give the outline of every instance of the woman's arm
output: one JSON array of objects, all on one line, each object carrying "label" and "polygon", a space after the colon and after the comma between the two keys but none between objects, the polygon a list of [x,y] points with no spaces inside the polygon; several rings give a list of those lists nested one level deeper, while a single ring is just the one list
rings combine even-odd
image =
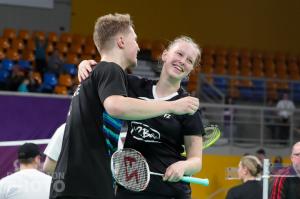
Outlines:
[{"label": "woman's arm", "polygon": [[187,160],[183,161],[179,161],[169,166],[165,172],[163,180],[166,181],[176,182],[180,180],[184,175],[189,176],[194,174],[200,171],[202,167],[202,136],[194,135],[190,135],[188,136],[184,136],[184,140],[187,157]]}]

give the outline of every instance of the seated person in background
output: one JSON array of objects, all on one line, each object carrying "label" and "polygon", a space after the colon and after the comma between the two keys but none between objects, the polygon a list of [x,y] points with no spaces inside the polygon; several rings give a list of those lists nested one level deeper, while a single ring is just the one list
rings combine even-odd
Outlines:
[{"label": "seated person in background", "polygon": [[43,167],[43,171],[48,174],[52,176],[55,169],[57,161],[61,151],[62,143],[64,134],[65,126],[67,124],[63,123],[60,127],[57,128],[45,150],[44,153],[46,156],[46,158]]},{"label": "seated person in background", "polygon": [[4,178],[0,180],[0,198],[3,199],[49,199],[50,186],[51,182],[51,177],[37,170],[40,166],[41,162],[40,157],[40,153],[39,149],[37,145],[32,143],[26,143],[19,147],[18,154],[18,158],[20,165],[20,169],[19,171]]},{"label": "seated person in background", "polygon": [[230,189],[227,194],[226,199],[262,199],[262,187],[261,183],[256,179],[261,176],[260,175],[262,170],[262,166],[261,163],[257,157],[250,155],[246,156],[243,156],[239,164],[238,169],[238,174],[239,178],[243,181],[243,184],[237,186]]}]

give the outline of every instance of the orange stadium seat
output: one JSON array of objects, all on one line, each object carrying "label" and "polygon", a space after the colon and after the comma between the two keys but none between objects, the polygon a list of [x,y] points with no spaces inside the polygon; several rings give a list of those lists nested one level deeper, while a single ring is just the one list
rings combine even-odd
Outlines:
[{"label": "orange stadium seat", "polygon": [[156,40],[158,41],[154,41],[152,44],[151,57],[153,60],[157,60],[156,61],[161,59],[161,56],[163,52],[165,49],[165,45],[163,41],[162,41]]},{"label": "orange stadium seat", "polygon": [[247,49],[241,49],[240,51],[240,55],[241,59],[250,59],[251,55],[250,51]]},{"label": "orange stadium seat", "polygon": [[48,42],[51,43],[53,44],[51,45],[56,45],[56,44],[58,41],[58,37],[56,33],[54,32],[49,32],[48,35]]},{"label": "orange stadium seat", "polygon": [[60,54],[63,54],[65,56],[68,51],[68,47],[66,43],[59,42],[57,45],[57,47],[56,47]]},{"label": "orange stadium seat", "polygon": [[0,48],[4,50],[5,52],[9,47],[10,49],[10,44],[8,40],[7,39],[7,38],[0,37]]},{"label": "orange stadium seat", "polygon": [[74,41],[71,43],[76,44],[81,46],[85,45],[86,38],[83,36],[78,34],[74,34],[72,37],[72,41]]},{"label": "orange stadium seat", "polygon": [[12,28],[7,28],[3,30],[3,37],[8,39],[10,43],[15,37],[16,39],[16,30]]},{"label": "orange stadium seat", "polygon": [[0,50],[0,60],[3,60],[5,58],[5,54],[1,48]]},{"label": "orange stadium seat", "polygon": [[97,51],[96,47],[93,45],[95,44],[91,45],[85,45],[84,47],[83,54],[88,55],[92,55],[92,56],[96,55]]},{"label": "orange stadium seat", "polygon": [[78,55],[79,57],[81,55],[82,51],[82,49],[81,44],[77,43],[78,44],[75,43],[73,44],[72,44],[70,48],[70,52]]},{"label": "orange stadium seat", "polygon": [[35,40],[36,39],[41,40],[45,40],[46,39],[46,35],[45,32],[41,31],[34,31],[33,34],[33,39]]},{"label": "orange stadium seat", "polygon": [[35,56],[33,51],[24,51],[22,57],[22,59],[30,61],[33,65],[35,61]]},{"label": "orange stadium seat", "polygon": [[59,85],[67,87],[71,87],[73,83],[71,76],[68,74],[60,74],[59,76],[58,83]]},{"label": "orange stadium seat", "polygon": [[6,53],[6,58],[7,58],[14,61],[18,61],[20,58],[20,56],[17,50],[15,49],[8,49],[8,51]]},{"label": "orange stadium seat", "polygon": [[62,33],[61,34],[59,40],[61,42],[68,44],[68,45],[72,43],[72,34],[70,33],[64,32]]},{"label": "orange stadium seat", "polygon": [[25,48],[27,49],[25,50],[34,51],[35,51],[36,47],[36,44],[34,40],[33,39],[29,39],[27,42],[27,44]]},{"label": "orange stadium seat", "polygon": [[27,42],[31,37],[30,32],[28,30],[22,29],[23,30],[19,30],[18,34],[18,38],[22,40],[24,41],[22,42]]},{"label": "orange stadium seat", "polygon": [[226,57],[228,53],[227,51],[228,50],[222,47],[218,47],[217,49],[216,47],[215,54],[218,58],[218,56],[222,57]]},{"label": "orange stadium seat", "polygon": [[228,56],[230,60],[230,58],[238,59],[240,54],[239,50],[237,49],[232,48],[232,50],[231,48],[228,52]]},{"label": "orange stadium seat", "polygon": [[54,92],[55,94],[68,95],[68,91],[66,87],[65,86],[57,85],[56,87],[55,85]]},{"label": "orange stadium seat", "polygon": [[66,61],[64,61],[68,64],[73,64],[77,65],[79,62],[79,60],[76,54],[72,53],[68,53],[66,59]]},{"label": "orange stadium seat", "polygon": [[48,56],[52,54],[54,50],[54,48],[53,43],[48,42],[46,49],[46,52]]},{"label": "orange stadium seat", "polygon": [[138,41],[139,47],[141,50],[150,50],[150,52],[152,48],[152,44],[151,41],[144,39]]},{"label": "orange stadium seat", "polygon": [[14,49],[18,50],[18,52],[22,52],[24,50],[25,46],[22,39],[18,38],[16,38],[12,40],[12,45],[10,46]]}]

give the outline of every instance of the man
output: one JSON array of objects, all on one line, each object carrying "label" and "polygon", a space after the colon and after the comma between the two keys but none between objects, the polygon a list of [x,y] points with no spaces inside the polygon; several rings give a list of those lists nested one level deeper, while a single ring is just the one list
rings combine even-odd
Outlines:
[{"label": "man", "polygon": [[168,113],[179,114],[193,114],[197,111],[199,104],[198,99],[190,97],[183,98],[179,100],[170,102],[162,101],[145,101],[127,97],[127,83],[125,69],[135,66],[137,62],[137,53],[139,49],[130,16],[118,14],[113,15],[109,14],[99,18],[95,24],[94,37],[94,42],[101,56],[101,61],[95,68],[88,79],[81,83],[74,94],[71,104],[64,135],[62,149],[55,171],[51,187],[50,198],[81,198],[110,199],[114,198],[113,184],[110,168],[110,154],[113,148],[113,144],[118,141],[118,131],[103,131],[104,118],[108,118],[109,121],[119,129],[121,121],[115,122],[109,119],[110,116],[121,119],[128,120],[140,120],[158,116]]},{"label": "man", "polygon": [[290,133],[290,123],[291,117],[292,117],[295,110],[295,106],[293,102],[293,101],[290,100],[288,95],[289,94],[285,93],[283,94],[283,98],[278,102],[276,106],[280,120],[279,132],[279,136],[278,138],[282,140],[281,144],[288,144],[286,143],[289,137]]},{"label": "man", "polygon": [[290,167],[284,168],[280,170],[275,174],[277,175],[282,175],[282,177],[277,177],[273,180],[270,199],[299,199],[300,197],[300,142],[297,142],[293,147],[292,152],[290,157],[292,162],[292,164]]},{"label": "man", "polygon": [[32,143],[26,143],[19,147],[18,154],[18,158],[20,165],[20,171],[19,171],[0,180],[0,198],[3,199],[48,199],[49,197],[50,185],[51,181],[51,177],[37,170],[40,166],[41,162],[40,158],[40,153],[39,149],[37,145]]},{"label": "man", "polygon": [[46,156],[46,158],[43,167],[43,171],[48,174],[52,176],[56,166],[60,153],[62,145],[65,127],[66,124],[64,123],[60,126],[59,126],[53,135],[44,152],[44,153]]}]

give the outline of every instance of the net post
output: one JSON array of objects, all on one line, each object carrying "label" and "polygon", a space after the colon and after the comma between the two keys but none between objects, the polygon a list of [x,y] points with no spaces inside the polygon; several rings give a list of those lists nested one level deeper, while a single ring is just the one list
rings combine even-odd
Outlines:
[{"label": "net post", "polygon": [[269,169],[270,163],[269,159],[264,159],[263,162],[263,177],[262,175],[263,183],[263,199],[268,199],[268,193],[269,183],[268,185],[269,177],[269,173],[270,173]]}]

